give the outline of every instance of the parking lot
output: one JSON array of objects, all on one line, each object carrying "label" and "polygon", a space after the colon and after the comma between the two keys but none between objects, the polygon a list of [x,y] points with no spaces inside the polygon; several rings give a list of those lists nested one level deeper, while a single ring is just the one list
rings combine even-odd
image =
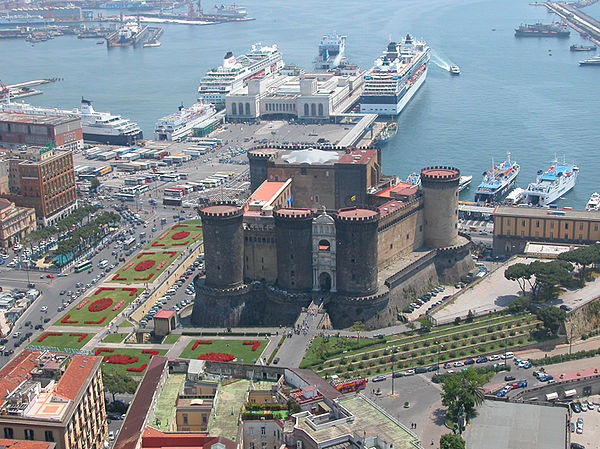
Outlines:
[{"label": "parking lot", "polygon": [[[577,402],[582,403],[587,403],[586,400],[593,403],[593,410],[586,407],[587,411],[582,411],[579,413],[571,412],[570,433],[571,442],[581,444],[587,449],[591,448],[594,449],[599,447],[600,437],[600,396],[596,395]],[[581,423],[579,426],[578,421]]]}]

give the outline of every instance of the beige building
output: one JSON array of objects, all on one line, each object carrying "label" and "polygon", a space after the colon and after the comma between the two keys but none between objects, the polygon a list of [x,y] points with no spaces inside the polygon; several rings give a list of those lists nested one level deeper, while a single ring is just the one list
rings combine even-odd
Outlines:
[{"label": "beige building", "polygon": [[16,207],[14,203],[4,198],[0,198],[0,245],[4,248],[9,248],[18,242],[30,232],[36,230],[36,221],[35,210],[32,208],[20,207]]},{"label": "beige building", "polygon": [[509,255],[523,253],[528,242],[533,242],[563,244],[574,244],[579,245],[593,243],[600,240],[600,211],[568,210],[559,210],[540,208],[518,207],[497,207],[494,213],[494,252],[499,255]]},{"label": "beige building", "polygon": [[29,440],[55,443],[57,449],[103,449],[107,438],[107,428],[102,379],[100,370],[101,358],[92,356],[76,355],[71,356],[39,351],[25,350],[19,354],[0,370],[0,390],[3,394],[0,398],[0,436],[9,439]]}]

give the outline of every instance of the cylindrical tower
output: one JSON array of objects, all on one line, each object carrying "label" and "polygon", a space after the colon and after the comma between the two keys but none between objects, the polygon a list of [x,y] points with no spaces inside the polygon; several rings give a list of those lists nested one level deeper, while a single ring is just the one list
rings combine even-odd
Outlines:
[{"label": "cylindrical tower", "polygon": [[351,208],[349,209],[339,209],[336,219],[337,260],[337,288],[338,292],[354,296],[361,296],[374,294],[377,290],[378,266],[377,262],[378,256],[377,246],[378,239],[377,230],[380,216],[377,211],[359,208]]},{"label": "cylindrical tower", "polygon": [[200,216],[202,220],[203,229],[206,281],[206,286],[217,288],[230,288],[242,284],[243,278],[243,260],[244,242],[242,220],[243,222],[243,209],[232,203],[217,203],[200,209]]},{"label": "cylindrical tower", "polygon": [[424,240],[426,246],[437,248],[452,246],[458,243],[458,207],[460,171],[456,168],[439,166],[424,168],[421,172],[421,183],[424,200]]},{"label": "cylindrical tower", "polygon": [[250,187],[252,193],[268,178],[268,164],[271,159],[276,153],[276,151],[272,149],[257,149],[248,151],[247,155],[249,160],[250,182]]},{"label": "cylindrical tower", "polygon": [[273,213],[277,242],[277,285],[283,289],[290,290],[312,290],[313,279],[312,268],[312,223],[313,215],[311,209],[293,209],[279,209]]}]

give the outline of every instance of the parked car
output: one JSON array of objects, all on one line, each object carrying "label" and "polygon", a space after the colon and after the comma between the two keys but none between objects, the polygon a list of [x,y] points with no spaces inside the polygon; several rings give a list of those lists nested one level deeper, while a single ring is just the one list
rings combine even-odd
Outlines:
[{"label": "parked car", "polygon": [[514,376],[506,375],[504,378],[505,381],[514,381],[516,378]]},{"label": "parked car", "polygon": [[379,375],[372,378],[372,382],[378,382],[385,381],[386,377],[382,375]]}]

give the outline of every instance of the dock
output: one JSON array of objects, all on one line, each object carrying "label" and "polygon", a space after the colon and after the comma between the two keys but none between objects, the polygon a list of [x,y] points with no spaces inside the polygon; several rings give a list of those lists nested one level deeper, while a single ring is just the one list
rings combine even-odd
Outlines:
[{"label": "dock", "polygon": [[579,10],[574,4],[570,4],[559,2],[545,2],[544,5],[549,11],[556,14],[569,26],[581,34],[585,38],[591,41],[596,45],[600,45],[600,22],[592,17]]},{"label": "dock", "polygon": [[32,86],[51,83],[59,80],[55,78],[49,79],[42,79],[23,82],[9,85],[4,85],[0,80],[0,99],[5,97],[7,92],[10,99],[16,99],[23,98],[36,95],[41,95],[43,92],[37,89],[33,89]]}]

